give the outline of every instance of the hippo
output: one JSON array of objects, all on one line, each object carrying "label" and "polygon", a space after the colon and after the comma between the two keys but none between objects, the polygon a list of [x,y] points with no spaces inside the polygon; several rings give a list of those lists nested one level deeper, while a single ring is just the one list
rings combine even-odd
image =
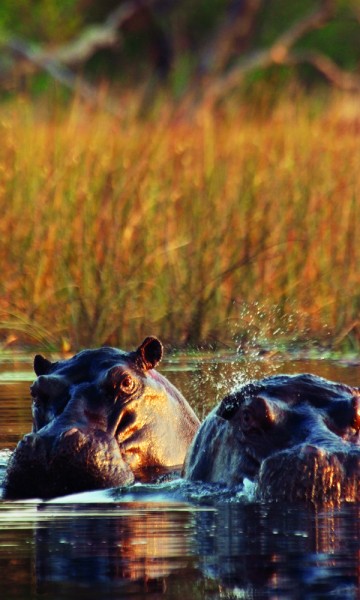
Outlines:
[{"label": "hippo", "polygon": [[196,415],[180,392],[165,377],[155,370],[163,355],[162,343],[156,337],[147,337],[135,351],[128,352],[109,347],[82,351],[71,358],[52,362],[38,354],[34,360],[34,368],[37,378],[31,386],[33,425],[32,431],[20,441],[10,459],[4,481],[4,497],[11,499],[37,497],[46,499],[67,494],[130,484],[136,481],[147,481],[164,472],[180,470],[188,447],[200,424]]},{"label": "hippo", "polygon": [[320,505],[337,505],[342,502],[355,502],[360,500],[360,489],[358,482],[360,471],[360,389],[333,382],[311,374],[269,376],[261,380],[250,382],[234,390],[221,401],[205,419],[191,444],[184,464],[183,475],[187,480],[218,483],[230,486],[241,486],[245,479],[252,481],[255,500]]}]

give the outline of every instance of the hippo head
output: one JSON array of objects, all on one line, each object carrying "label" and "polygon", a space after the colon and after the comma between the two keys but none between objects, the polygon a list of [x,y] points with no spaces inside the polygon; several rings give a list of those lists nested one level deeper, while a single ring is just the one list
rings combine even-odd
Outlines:
[{"label": "hippo head", "polygon": [[360,471],[360,393],[358,389],[328,381],[312,375],[274,376],[242,386],[225,398],[204,421],[190,448],[185,463],[184,474],[188,479],[222,483],[231,486],[241,484],[245,478],[255,482],[255,499],[320,504],[337,504],[343,501],[360,501],[358,482]]},{"label": "hippo head", "polygon": [[134,352],[127,352],[107,347],[83,351],[71,358],[53,363],[39,355],[35,357],[34,368],[38,377],[31,387],[33,422],[33,431],[20,441],[10,460],[4,484],[5,496],[9,498],[40,497],[45,498],[88,490],[129,484],[136,480],[146,480],[161,469],[180,468],[189,445],[199,425],[199,421],[182,395],[168,380],[154,369],[161,359],[163,351],[160,340],[149,336]]}]

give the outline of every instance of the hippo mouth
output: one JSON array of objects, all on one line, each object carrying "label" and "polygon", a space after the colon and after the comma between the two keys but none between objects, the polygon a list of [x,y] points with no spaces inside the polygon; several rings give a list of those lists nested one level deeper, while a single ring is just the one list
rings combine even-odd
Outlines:
[{"label": "hippo mouth", "polygon": [[72,427],[57,437],[52,438],[34,433],[26,435],[18,445],[10,459],[4,484],[5,496],[12,499],[19,499],[32,497],[46,499],[67,494],[131,484],[134,480],[134,476],[130,468],[123,459],[118,445],[115,439],[107,433],[101,430],[92,431],[90,436],[76,427]]},{"label": "hippo mouth", "polygon": [[257,478],[255,496],[257,500],[311,504],[326,506],[337,506],[343,502],[358,502],[360,498],[360,491],[358,483],[360,468],[360,451],[353,449],[349,451],[339,451],[332,453],[311,444],[305,444],[301,446],[275,453],[263,461]]}]

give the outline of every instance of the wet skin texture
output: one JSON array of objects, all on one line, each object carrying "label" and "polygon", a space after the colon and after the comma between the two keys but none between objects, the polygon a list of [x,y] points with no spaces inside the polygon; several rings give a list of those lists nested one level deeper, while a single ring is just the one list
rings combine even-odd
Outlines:
[{"label": "wet skin texture", "polygon": [[192,481],[217,482],[232,486],[240,485],[245,478],[255,482],[255,499],[262,500],[336,505],[344,501],[360,501],[360,492],[358,481],[360,470],[360,389],[331,382],[313,375],[305,374],[291,376],[283,375],[270,377],[244,385],[229,395],[208,415],[191,444],[185,463],[183,475]]},{"label": "wet skin texture", "polygon": [[198,419],[180,392],[163,376],[153,369],[161,361],[163,350],[158,338],[148,337],[135,352],[125,352],[111,347],[83,351],[71,358],[53,363],[39,355],[35,356],[34,367],[37,378],[31,387],[33,422],[33,431],[20,441],[10,460],[4,483],[4,494],[6,498],[52,497],[89,490],[105,488],[148,480],[165,471],[180,469],[189,445],[199,425]]}]

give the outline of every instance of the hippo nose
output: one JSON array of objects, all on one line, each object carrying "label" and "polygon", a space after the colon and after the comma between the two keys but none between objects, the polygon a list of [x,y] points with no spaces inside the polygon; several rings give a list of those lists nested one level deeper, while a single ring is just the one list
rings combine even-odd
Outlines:
[{"label": "hippo nose", "polygon": [[71,444],[78,448],[86,443],[89,438],[87,434],[76,426],[73,426],[62,433],[59,437],[58,442],[58,446]]}]

